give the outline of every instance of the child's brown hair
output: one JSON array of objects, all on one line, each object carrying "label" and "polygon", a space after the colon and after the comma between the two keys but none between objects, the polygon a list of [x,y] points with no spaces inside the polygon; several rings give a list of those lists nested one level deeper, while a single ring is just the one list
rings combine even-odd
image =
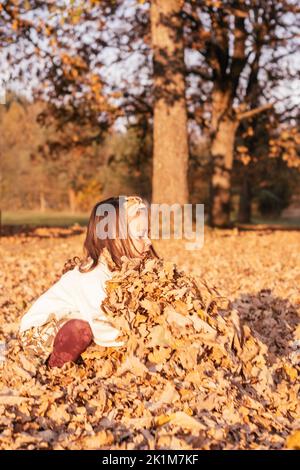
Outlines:
[{"label": "child's brown hair", "polygon": [[[84,257],[82,261],[78,256],[66,261],[63,272],[66,272],[78,265],[80,272],[89,272],[97,266],[100,255],[105,255],[107,262],[112,261],[111,269],[113,264],[116,269],[121,269],[121,257],[124,256],[131,258],[138,256],[138,252],[135,248],[130,234],[126,232],[126,237],[122,239],[122,233],[124,233],[124,222],[120,216],[120,211],[121,207],[125,210],[132,205],[138,203],[147,206],[147,202],[138,196],[131,196],[129,197],[112,197],[99,202],[92,209],[89,220],[84,245]],[[97,233],[97,226],[103,219],[105,215],[99,215],[99,207],[101,213],[101,206],[105,206],[109,205],[115,210],[111,212],[109,210],[107,216],[110,222],[112,216],[116,215],[116,226],[114,229],[114,237],[99,237]],[[152,244],[151,244],[147,253],[147,257],[159,258],[157,253]],[[123,204],[123,207],[119,206]]]}]

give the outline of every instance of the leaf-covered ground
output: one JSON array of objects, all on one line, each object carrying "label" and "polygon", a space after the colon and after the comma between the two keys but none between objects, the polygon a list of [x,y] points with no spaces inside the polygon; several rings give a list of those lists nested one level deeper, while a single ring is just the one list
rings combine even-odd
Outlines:
[{"label": "leaf-covered ground", "polygon": [[264,232],[206,231],[204,249],[193,252],[186,251],[182,241],[161,241],[154,244],[165,262],[129,263],[107,286],[108,295],[103,306],[111,320],[122,332],[127,347],[115,348],[90,347],[79,363],[51,370],[30,362],[15,340],[20,318],[31,302],[57,279],[67,258],[81,253],[83,235],[72,235],[72,230],[38,229],[35,234],[2,238],[0,252],[2,262],[0,269],[1,340],[7,344],[6,362],[2,362],[0,400],[0,447],[6,449],[70,449],[93,448],[138,449],[273,449],[299,446],[300,298],[300,232]]}]

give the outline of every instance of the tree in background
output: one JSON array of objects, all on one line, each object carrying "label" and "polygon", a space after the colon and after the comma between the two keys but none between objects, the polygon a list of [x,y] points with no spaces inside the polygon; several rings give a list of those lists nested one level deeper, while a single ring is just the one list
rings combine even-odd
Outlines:
[{"label": "tree in background", "polygon": [[[184,113],[186,97],[190,128],[208,129],[210,139],[211,169],[211,224],[226,225],[230,222],[231,178],[237,133],[241,124],[264,112],[270,113],[271,106],[286,84],[285,77],[292,77],[296,70],[288,71],[287,57],[294,55],[298,27],[297,10],[295,1],[247,1],[187,0],[183,2],[152,2],[120,0],[114,2],[93,0],[63,2],[27,2],[18,3],[31,8],[26,31],[21,27],[14,39],[20,47],[19,55],[9,57],[13,64],[20,58],[27,76],[33,77],[37,71],[40,75],[36,96],[49,103],[40,118],[42,122],[57,126],[57,134],[50,137],[48,152],[58,155],[71,154],[85,156],[93,146],[101,146],[117,121],[130,129],[136,127],[142,157],[129,159],[133,172],[143,172],[146,136],[154,130],[154,137],[158,133],[161,144],[156,138],[154,159],[157,151],[161,153],[156,162],[163,163],[169,172],[169,182],[179,195],[187,194],[186,171],[187,140]],[[183,137],[175,150],[170,151],[180,130],[164,140],[166,127],[153,125],[153,111],[157,105],[159,120],[166,114],[170,123],[173,114],[167,112],[178,106],[177,116],[181,117],[172,124],[170,133],[178,124]],[[167,185],[161,183],[167,172],[156,179],[158,190],[174,198]],[[5,31],[18,30],[18,23],[11,21],[14,16],[6,13]],[[151,13],[159,13],[161,4],[164,9],[154,32]],[[121,75],[109,76],[108,62],[117,64]],[[165,33],[168,41],[160,46],[153,42],[155,32],[160,42]],[[179,33],[171,45],[172,27]],[[162,94],[168,96],[169,109],[163,103]],[[35,68],[34,60],[43,66]],[[177,13],[170,13],[171,4]],[[175,73],[170,77],[169,72],[172,68]],[[175,59],[170,55],[177,50]],[[190,162],[190,171],[195,162]],[[182,27],[184,41],[182,45]],[[19,18],[24,19],[24,12]]]},{"label": "tree in background", "polygon": [[273,91],[281,80],[296,75],[295,71],[290,72],[288,65],[282,60],[296,52],[295,42],[299,34],[299,18],[297,4],[293,1],[235,1],[199,0],[188,2],[185,13],[187,18],[187,45],[191,50],[199,53],[198,62],[188,69],[199,79],[198,93],[199,99],[198,114],[202,123],[208,128],[211,141],[211,179],[210,224],[216,226],[226,226],[230,224],[231,197],[231,176],[233,164],[236,133],[241,122],[272,108],[275,99]]},{"label": "tree in background", "polygon": [[[33,31],[30,37],[44,65],[40,77],[44,85],[37,90],[36,97],[48,101],[49,105],[41,117],[40,122],[47,124],[58,123],[58,131],[64,129],[64,136],[60,135],[60,139],[51,143],[49,149],[56,152],[77,147],[86,148],[94,142],[100,143],[106,133],[120,117],[124,117],[130,126],[135,125],[139,128],[152,128],[154,136],[153,198],[157,200],[183,203],[188,201],[187,171],[188,164],[187,120],[185,102],[184,66],[181,15],[182,1],[152,2],[152,28],[150,37],[150,11],[140,2],[135,2],[135,10],[129,19],[126,7],[129,2],[98,2],[92,1],[84,2],[71,2],[65,10],[61,7],[64,2],[56,2],[54,9],[49,3],[43,7],[49,10],[31,23],[38,24],[44,35],[44,41],[36,40]],[[144,57],[146,74],[153,71],[152,83],[141,87],[141,78],[137,75],[133,76],[130,85],[116,89],[110,87],[104,76],[105,60],[105,51],[113,50],[117,51],[115,60],[121,66],[125,63],[129,55],[137,52],[140,47],[143,52],[138,57]],[[154,126],[152,127],[153,106],[155,100]],[[176,190],[174,193],[174,178],[176,182]],[[152,58],[151,43],[153,47],[153,65]],[[132,19],[134,24],[127,25]],[[147,127],[144,123],[151,120]],[[76,127],[81,130],[76,134]]]},{"label": "tree in background", "polygon": [[[0,151],[0,194],[1,206],[7,210],[28,209],[44,211],[50,209],[75,211],[89,211],[96,200],[115,194],[139,192],[148,198],[151,179],[152,136],[150,132],[145,136],[140,126],[134,126],[122,133],[115,131],[107,134],[99,144],[95,142],[87,147],[55,148],[56,142],[65,138],[63,131],[57,132],[57,125],[41,127],[36,120],[46,107],[46,102],[32,102],[13,94],[8,94],[6,104],[0,107],[0,126],[1,130]],[[77,129],[79,141],[81,139],[80,130]],[[50,144],[55,147],[50,149]]]},{"label": "tree in background", "polygon": [[258,208],[262,215],[279,216],[282,210],[289,204],[292,194],[296,190],[300,180],[299,170],[300,166],[300,135],[293,116],[297,111],[296,106],[280,115],[273,111],[270,116],[263,114],[255,117],[246,125],[240,126],[237,138],[236,153],[236,158],[234,170],[235,187],[239,188],[240,193],[239,197],[238,218],[239,223],[250,223],[252,216],[253,201],[257,203]]},{"label": "tree in background", "polygon": [[[31,154],[45,138],[43,131],[37,123],[36,118],[42,108],[40,103],[29,104],[25,99],[12,94],[7,94],[6,104],[0,106],[0,126],[1,130],[0,149],[0,176],[1,180],[0,185],[1,205],[15,209],[25,206],[31,207],[33,198],[37,200],[43,200],[42,195],[47,179],[46,174],[42,175],[37,169],[31,165]],[[34,190],[36,196],[32,195]]]},{"label": "tree in background", "polygon": [[183,25],[180,13],[184,2],[180,0],[152,0],[151,5],[151,22],[153,57],[154,105],[153,180],[153,203],[175,203],[184,204],[188,202],[188,181],[187,177],[188,167],[188,153],[187,118],[185,94],[184,48],[183,43]]},{"label": "tree in background", "polygon": [[[278,217],[284,208],[289,204],[291,196],[295,189],[300,175],[296,167],[292,165],[292,160],[288,161],[279,147],[280,143],[278,132],[280,125],[276,112],[269,116],[263,114],[252,119],[250,125],[240,126],[237,137],[235,161],[233,172],[233,187],[238,198],[237,219],[239,223],[250,223],[254,216],[264,216]],[[294,156],[297,150],[294,145],[290,146]],[[276,145],[276,153],[274,147]]]},{"label": "tree in background", "polygon": [[[63,25],[59,19],[51,29],[52,53],[56,59],[52,61],[48,71],[49,87],[46,94],[51,104],[48,114],[44,118],[48,121],[53,116],[66,127],[66,122],[75,123],[82,128],[86,125],[89,129],[94,125],[96,131],[85,139],[76,139],[73,145],[85,147],[94,140],[99,142],[104,133],[108,131],[117,119],[123,116],[128,120],[130,126],[145,130],[144,138],[148,131],[146,123],[148,118],[152,119],[154,105],[154,130],[152,196],[154,201],[186,203],[188,199],[187,173],[188,163],[187,120],[186,116],[183,49],[181,17],[180,12],[183,1],[158,2],[151,3],[151,31],[153,51],[153,98],[149,99],[150,92],[147,86],[140,92],[136,92],[142,87],[135,75],[129,89],[109,89],[101,72],[104,65],[102,52],[112,46],[118,50],[117,62],[121,65],[129,54],[136,52],[133,39],[138,39],[139,43],[146,37],[145,52],[150,57],[147,45],[148,25],[143,16],[137,13],[143,9],[137,3],[134,23],[129,30],[124,26],[123,34],[109,26],[113,16],[125,26],[127,12],[123,2],[107,3],[86,2],[83,9],[79,7],[65,17]],[[85,42],[81,33],[87,28],[92,41]],[[141,161],[137,163],[136,171],[139,171]],[[121,102],[119,106],[113,105],[117,100]],[[71,140],[63,145],[72,146]]]}]

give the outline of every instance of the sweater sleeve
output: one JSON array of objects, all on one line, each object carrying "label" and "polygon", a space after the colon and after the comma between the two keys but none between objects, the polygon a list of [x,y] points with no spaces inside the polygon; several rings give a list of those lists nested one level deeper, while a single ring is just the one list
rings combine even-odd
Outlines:
[{"label": "sweater sleeve", "polygon": [[122,346],[124,342],[117,342],[116,339],[120,332],[112,326],[101,309],[101,304],[106,295],[105,286],[105,281],[111,278],[111,273],[101,262],[99,265],[91,271],[82,274],[77,267],[67,272],[51,287],[37,299],[26,313],[21,320],[20,331],[21,332],[33,327],[41,326],[47,322],[51,314],[55,314],[58,319],[70,315],[86,321],[90,324],[93,334],[95,343],[102,346]]},{"label": "sweater sleeve", "polygon": [[71,293],[69,291],[68,286],[74,284],[75,280],[73,270],[66,273],[55,283],[47,290],[37,298],[28,310],[22,317],[20,327],[20,333],[32,327],[37,327],[45,324],[48,320],[51,314],[54,314],[59,319],[75,311],[74,305]]}]

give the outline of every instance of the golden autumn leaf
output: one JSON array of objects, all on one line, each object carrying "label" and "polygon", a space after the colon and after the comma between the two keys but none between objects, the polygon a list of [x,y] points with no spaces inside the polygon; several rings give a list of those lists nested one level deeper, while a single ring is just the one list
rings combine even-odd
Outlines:
[{"label": "golden autumn leaf", "polygon": [[290,435],[288,437],[286,441],[286,445],[287,449],[300,450],[300,430],[296,430]]},{"label": "golden autumn leaf", "polygon": [[295,381],[298,377],[298,373],[296,368],[291,366],[287,364],[285,364],[284,367],[285,372],[286,372],[291,380],[291,381]]},{"label": "golden autumn leaf", "polygon": [[171,417],[172,416],[165,415],[161,415],[155,419],[155,425],[159,427],[160,426],[162,426],[170,421]]},{"label": "golden autumn leaf", "polygon": [[96,433],[96,434],[92,436],[88,436],[84,437],[81,441],[83,448],[94,449],[101,449],[101,447],[111,445],[114,441],[114,437],[112,432],[103,430]]},{"label": "golden autumn leaf", "polygon": [[154,351],[149,353],[148,357],[149,361],[150,361],[156,364],[162,363],[166,361],[170,356],[171,352],[171,350],[170,348],[158,347],[159,348],[155,348]]}]

